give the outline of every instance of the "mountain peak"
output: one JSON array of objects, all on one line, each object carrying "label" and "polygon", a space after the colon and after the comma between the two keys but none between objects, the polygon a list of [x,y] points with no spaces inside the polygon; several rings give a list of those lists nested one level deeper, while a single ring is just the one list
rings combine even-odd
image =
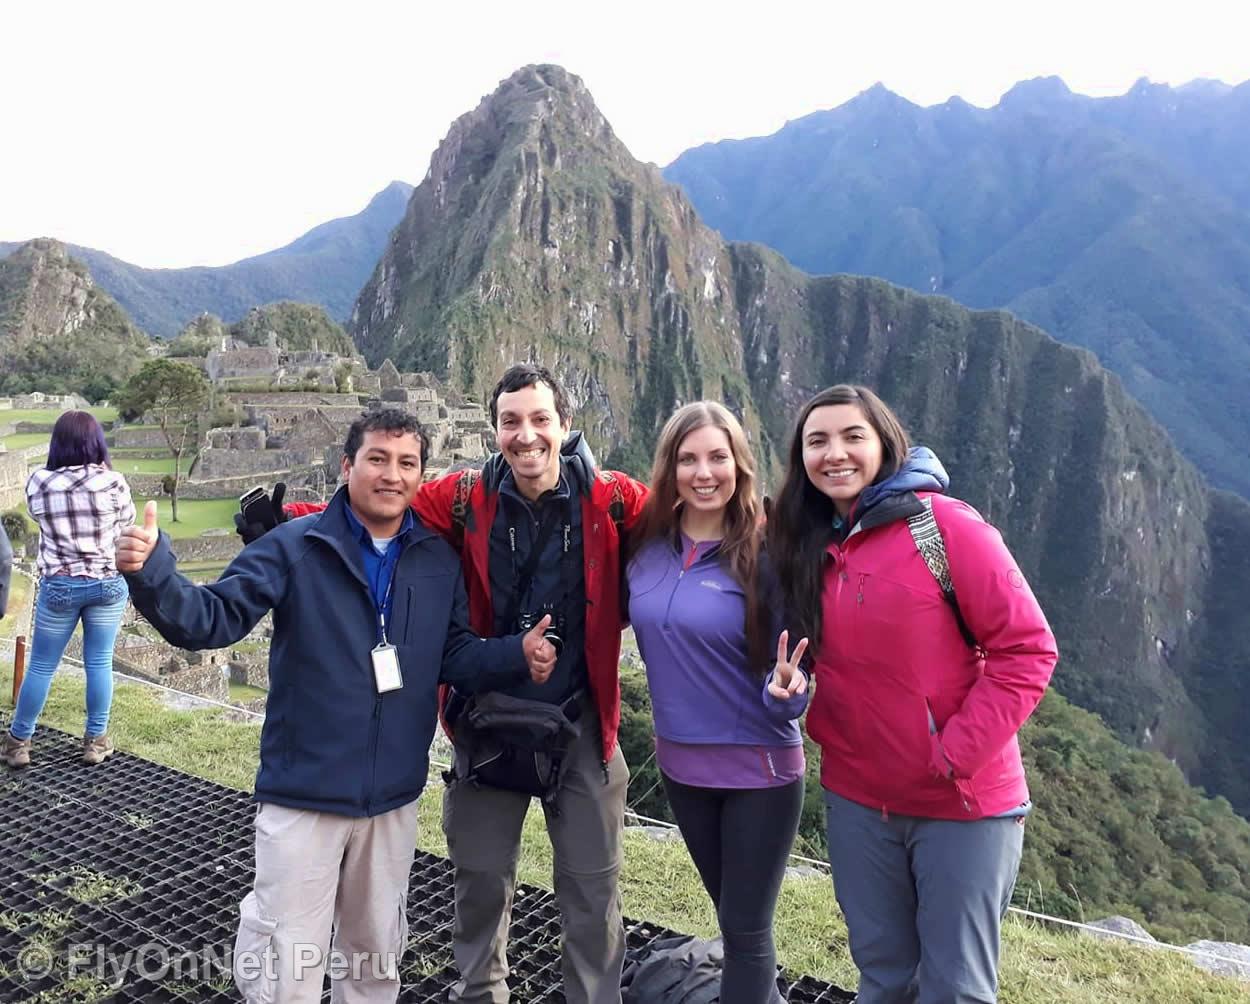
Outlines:
[{"label": "mountain peak", "polygon": [[79,260],[71,256],[68,247],[57,238],[41,237],[26,242],[15,248],[9,259],[12,263],[27,265],[37,270],[49,268],[58,269],[66,269],[85,281],[88,286],[92,285],[92,279],[86,266]]},{"label": "mountain peak", "polygon": [[849,101],[847,105],[871,109],[892,108],[913,105],[910,101],[889,89],[882,82],[878,81],[868,88],[862,91]]},{"label": "mountain peak", "polygon": [[1052,75],[1033,78],[1018,82],[1001,97],[999,106],[1018,110],[1033,109],[1068,101],[1074,97],[1073,93],[1059,76]]},{"label": "mountain peak", "polygon": [[1173,88],[1177,93],[1202,96],[1221,97],[1233,91],[1233,86],[1221,80],[1214,78],[1196,78]]}]

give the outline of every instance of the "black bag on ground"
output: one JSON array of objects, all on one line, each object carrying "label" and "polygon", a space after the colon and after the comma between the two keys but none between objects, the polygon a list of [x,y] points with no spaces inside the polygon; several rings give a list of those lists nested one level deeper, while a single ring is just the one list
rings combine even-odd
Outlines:
[{"label": "black bag on ground", "polygon": [[571,743],[580,733],[579,723],[581,692],[576,693],[559,705],[513,697],[493,692],[468,698],[454,716],[454,764],[443,778],[449,783],[465,781],[536,796],[554,808],[566,754]]},{"label": "black bag on ground", "polygon": [[721,939],[707,940],[684,935],[656,940],[639,950],[629,952],[622,975],[622,1004],[712,1004],[719,1001],[723,952]]}]

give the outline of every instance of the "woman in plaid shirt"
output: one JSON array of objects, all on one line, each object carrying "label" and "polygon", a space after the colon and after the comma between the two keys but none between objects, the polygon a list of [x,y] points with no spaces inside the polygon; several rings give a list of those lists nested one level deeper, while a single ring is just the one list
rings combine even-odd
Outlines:
[{"label": "woman in plaid shirt", "polygon": [[37,564],[40,577],[30,662],[14,715],[0,755],[11,768],[30,764],[31,737],[47,697],[53,676],[75,627],[82,621],[87,713],[82,759],[89,764],[100,763],[114,751],[106,732],[112,696],[113,646],[128,599],[128,589],[115,564],[115,544],[123,528],[134,523],[135,511],[127,481],[111,468],[103,431],[97,420],[85,411],[70,411],[61,415],[54,427],[46,466],[31,474],[26,487],[29,511],[41,529]]}]

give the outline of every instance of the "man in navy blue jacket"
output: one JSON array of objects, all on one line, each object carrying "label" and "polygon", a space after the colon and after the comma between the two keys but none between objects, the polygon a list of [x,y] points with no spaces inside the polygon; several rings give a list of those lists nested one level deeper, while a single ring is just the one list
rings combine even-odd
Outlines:
[{"label": "man in navy blue jacket", "polygon": [[461,564],[452,549],[417,520],[409,507],[422,475],[426,441],[414,418],[400,411],[384,410],[363,415],[349,430],[342,463],[343,486],[323,513],[284,523],[244,550],[212,585],[199,586],[178,574],[167,535],[157,532],[155,506],[149,502],[142,527],[130,528],[118,543],[117,562],[127,578],[135,606],[171,644],[190,649],[225,647],[244,637],[268,610],[274,611],[268,694],[256,786],[256,875],[254,889],[241,903],[234,976],[245,1001],[318,1002],[327,965],[335,978],[332,1001],[394,1002],[399,991],[397,963],[406,940],[405,900],[416,834],[416,801],[428,776],[428,749],[435,726],[439,682],[474,691],[545,681],[555,663],[555,650],[542,636],[547,618],[527,634],[483,640],[470,631]]}]

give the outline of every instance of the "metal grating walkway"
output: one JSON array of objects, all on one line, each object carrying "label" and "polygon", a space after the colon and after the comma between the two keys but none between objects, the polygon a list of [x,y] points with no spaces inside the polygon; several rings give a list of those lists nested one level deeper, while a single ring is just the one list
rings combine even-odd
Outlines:
[{"label": "metal grating walkway", "polygon": [[[88,767],[79,762],[81,740],[41,727],[36,735],[36,762],[23,772],[0,768],[0,1002],[123,1004],[134,1002],[222,1002],[239,1000],[228,970],[240,901],[251,886],[253,866],[252,804],[248,795],[121,752],[99,767]],[[443,1002],[455,976],[451,953],[452,894],[450,861],[418,851],[409,880],[409,944],[401,965],[401,1003]],[[558,913],[552,892],[523,885],[516,894],[509,946],[511,998],[518,1004],[562,1004]],[[785,987],[788,1002],[829,1004],[852,1001],[852,995],[807,977]],[[645,922],[627,920],[629,947],[633,952],[672,932]],[[97,958],[108,960],[102,980]]]}]

